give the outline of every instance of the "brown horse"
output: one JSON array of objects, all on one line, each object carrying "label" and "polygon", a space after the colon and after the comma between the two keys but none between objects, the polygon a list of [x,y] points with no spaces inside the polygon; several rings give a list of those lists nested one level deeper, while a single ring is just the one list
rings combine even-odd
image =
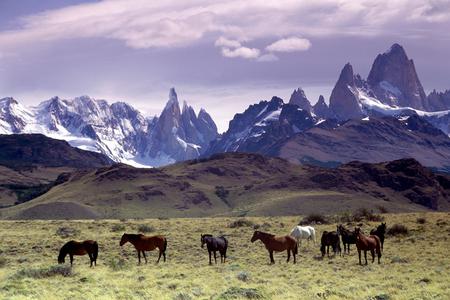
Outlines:
[{"label": "brown horse", "polygon": [[279,252],[287,250],[287,263],[290,259],[290,254],[292,250],[294,265],[296,262],[296,256],[298,253],[298,248],[296,240],[292,237],[288,235],[284,236],[275,236],[275,235],[259,231],[255,231],[251,239],[252,244],[257,240],[261,240],[265,246],[268,251],[270,256],[271,264],[275,263],[273,256],[273,252]]},{"label": "brown horse", "polygon": [[70,263],[72,267],[73,263],[73,256],[76,255],[82,256],[88,254],[90,259],[90,268],[94,263],[96,267],[96,262],[98,255],[98,245],[96,241],[90,240],[86,240],[82,242],[79,242],[72,240],[63,245],[63,246],[60,250],[58,258],[58,263],[63,264],[65,260],[66,255],[69,254],[70,258]]},{"label": "brown horse", "polygon": [[372,263],[374,263],[375,259],[375,251],[376,251],[378,258],[378,262],[380,265],[381,251],[381,243],[379,237],[375,235],[366,236],[361,232],[360,228],[355,228],[356,242],[356,246],[358,251],[359,259],[359,263],[361,266],[361,251],[364,251],[365,262],[366,266],[368,264],[367,259],[367,251],[370,251],[372,256]]},{"label": "brown horse", "polygon": [[167,239],[163,236],[159,235],[153,236],[146,236],[142,234],[130,234],[124,233],[122,237],[120,242],[120,246],[122,246],[129,241],[132,245],[133,244],[138,253],[138,257],[139,265],[141,262],[141,257],[140,253],[142,252],[146,264],[147,263],[147,259],[144,251],[152,251],[157,248],[159,249],[159,256],[157,262],[158,264],[160,260],[162,254],[164,258],[164,263],[166,260],[166,254],[165,252],[167,248]]}]

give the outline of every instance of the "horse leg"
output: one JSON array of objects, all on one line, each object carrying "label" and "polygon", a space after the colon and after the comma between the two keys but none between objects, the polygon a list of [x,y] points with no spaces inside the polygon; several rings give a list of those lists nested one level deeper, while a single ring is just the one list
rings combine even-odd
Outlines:
[{"label": "horse leg", "polygon": [[365,262],[366,266],[368,264],[367,257],[367,250],[364,250],[364,254]]},{"label": "horse leg", "polygon": [[275,262],[273,256],[273,251],[270,250],[269,252],[271,263],[271,264],[275,264]]},{"label": "horse leg", "polygon": [[372,258],[372,263],[374,263],[375,257],[375,250],[373,249],[370,250]]},{"label": "horse leg", "polygon": [[138,254],[138,263],[140,266],[141,262],[141,259],[140,250],[137,250]]},{"label": "horse leg", "polygon": [[157,262],[158,264],[163,253],[161,250],[159,250],[159,254]]},{"label": "horse leg", "polygon": [[73,254],[69,254],[70,258],[70,263],[72,267],[73,264]]},{"label": "horse leg", "polygon": [[90,259],[90,267],[94,266],[93,265],[93,255],[90,253],[88,253],[88,255]]},{"label": "horse leg", "polygon": [[215,264],[217,264],[216,253],[216,251],[214,251],[214,254]]},{"label": "horse leg", "polygon": [[287,262],[289,262],[290,258],[290,249],[287,249]]},{"label": "horse leg", "polygon": [[362,265],[361,258],[361,251],[362,250],[358,249],[359,263],[361,265]]},{"label": "horse leg", "polygon": [[147,260],[145,252],[146,251],[142,251],[143,256],[145,260],[146,265],[147,264]]},{"label": "horse leg", "polygon": [[211,255],[212,255],[211,251],[208,251],[209,255],[209,264],[212,265],[212,259]]}]

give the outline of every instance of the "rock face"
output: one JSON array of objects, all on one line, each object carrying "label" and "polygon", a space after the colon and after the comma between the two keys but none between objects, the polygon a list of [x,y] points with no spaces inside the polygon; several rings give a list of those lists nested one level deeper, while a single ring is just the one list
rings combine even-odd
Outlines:
[{"label": "rock face", "polygon": [[181,113],[175,89],[171,89],[166,107],[159,118],[146,118],[136,109],[124,102],[117,102],[110,105],[104,100],[99,100],[84,96],[68,100],[55,97],[41,103],[37,106],[29,109],[22,106],[15,100],[11,98],[0,99],[0,134],[25,133],[41,133],[50,137],[69,141],[71,145],[79,148],[103,153],[115,161],[140,166],[159,166],[163,164],[198,157],[201,153],[217,135],[217,127],[206,111],[201,110],[197,117],[192,107],[185,104]]},{"label": "rock face", "polygon": [[245,112],[235,115],[232,121],[230,121],[229,128],[220,138],[213,142],[205,155],[209,155],[222,152],[247,152],[270,153],[270,149],[280,141],[290,137],[297,133],[313,126],[317,122],[317,118],[313,116],[306,110],[300,108],[295,104],[285,104],[281,98],[274,97],[269,101],[261,101],[259,104],[251,105]]},{"label": "rock face", "polygon": [[147,160],[150,165],[156,166],[160,166],[178,161],[186,160],[195,158],[205,151],[210,142],[217,137],[217,128],[212,119],[203,109],[197,117],[192,107],[188,106],[185,101],[181,112],[175,89],[171,88],[169,95],[169,99],[163,111],[158,119],[149,135],[147,147],[142,156],[143,160]]},{"label": "rock face", "polygon": [[307,111],[309,113],[313,112],[312,111],[312,107],[304,92],[301,88],[297,88],[299,89],[294,90],[290,97],[289,104],[297,105],[300,108]]},{"label": "rock face", "polygon": [[413,61],[408,58],[404,49],[398,44],[394,44],[388,51],[377,56],[373,64],[367,80],[377,98],[385,104],[416,108],[416,109],[429,111],[431,108],[428,104],[427,98],[417,75]]},{"label": "rock face", "polygon": [[439,111],[450,110],[450,90],[447,90],[443,92],[438,92],[434,89],[428,96],[427,98],[429,107],[431,111]]},{"label": "rock face", "polygon": [[323,95],[320,95],[318,100],[316,104],[313,107],[313,111],[316,116],[323,119],[329,119],[334,117],[334,116],[327,104],[325,102]]},{"label": "rock face", "polygon": [[357,92],[357,87],[355,82],[355,78],[351,64],[347,63],[342,70],[338,80],[335,86],[332,91],[330,98],[330,109],[336,117],[340,120],[344,120],[357,118],[361,118],[363,114],[362,110],[359,104],[359,100]]}]

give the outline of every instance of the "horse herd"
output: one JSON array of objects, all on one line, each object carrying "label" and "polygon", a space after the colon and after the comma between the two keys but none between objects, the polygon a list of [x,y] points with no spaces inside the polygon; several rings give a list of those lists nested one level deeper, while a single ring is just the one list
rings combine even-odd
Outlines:
[{"label": "horse herd", "polygon": [[[359,263],[361,265],[361,254],[364,250],[365,265],[367,262],[367,251],[370,251],[372,258],[372,264],[375,260],[375,252],[378,258],[378,264],[380,260],[384,242],[386,229],[386,223],[381,223],[377,228],[372,230],[369,235],[364,235],[361,228],[357,227],[352,231],[347,229],[342,225],[338,225],[336,231],[323,231],[321,239],[321,245],[320,249],[322,256],[329,255],[329,248],[331,247],[335,255],[342,255],[340,240],[344,246],[344,252],[350,253],[350,245],[355,244],[358,251]],[[311,226],[296,226],[291,231],[289,235],[281,236],[276,236],[272,234],[260,231],[254,231],[253,235],[250,241],[253,243],[259,239],[268,250],[271,264],[275,263],[273,256],[273,252],[278,252],[287,251],[287,262],[289,262],[292,253],[294,265],[296,261],[297,252],[302,239],[311,240],[316,244],[316,236],[315,229]],[[162,256],[165,263],[166,259],[167,240],[163,235],[147,236],[140,234],[130,234],[124,233],[121,238],[119,245],[122,246],[129,241],[135,248],[138,255],[138,263],[141,264],[141,252],[146,264],[147,262],[145,251],[154,251],[157,247],[159,251],[158,264]],[[78,255],[88,255],[90,259],[90,266],[96,265],[96,261],[98,256],[98,242],[91,240],[87,240],[82,242],[72,241],[67,242],[60,250],[58,258],[58,263],[64,263],[66,255],[69,255],[71,266],[73,263],[73,256]],[[215,237],[209,234],[201,234],[201,248],[207,247],[209,258],[209,264],[212,264],[212,254],[217,264],[217,258],[216,253],[219,252],[221,263],[225,263],[228,244],[228,240],[223,236]]]}]

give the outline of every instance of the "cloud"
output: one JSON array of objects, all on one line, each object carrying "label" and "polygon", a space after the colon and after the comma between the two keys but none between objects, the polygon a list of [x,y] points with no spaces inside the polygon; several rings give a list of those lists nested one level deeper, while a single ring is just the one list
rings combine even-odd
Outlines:
[{"label": "cloud", "polygon": [[217,47],[221,47],[236,48],[241,47],[241,43],[240,42],[236,40],[232,40],[222,37],[220,37],[220,38],[216,40],[215,45]]},{"label": "cloud", "polygon": [[255,48],[241,47],[237,47],[239,48],[232,49],[226,48],[222,48],[221,52],[224,57],[233,58],[237,58],[237,57],[249,59],[253,59],[258,58],[260,54],[260,50]]},{"label": "cloud", "polygon": [[289,52],[304,51],[308,50],[311,46],[311,42],[307,39],[295,37],[291,37],[289,38],[281,39],[273,43],[266,47],[266,50],[270,52]]},{"label": "cloud", "polygon": [[269,54],[260,55],[262,56],[258,57],[257,61],[260,62],[271,62],[279,60],[279,58],[275,55],[271,53],[267,53]]},{"label": "cloud", "polygon": [[[302,36],[311,39],[317,37],[347,35],[369,36],[394,34],[401,37],[434,35],[449,38],[450,34],[447,29],[450,25],[450,6],[448,0],[359,0],[321,0],[309,1],[287,0],[245,0],[187,0],[183,1],[175,0],[160,1],[134,0],[131,6],[129,0],[104,0],[64,7],[22,17],[13,29],[0,31],[0,49],[16,48],[43,42],[56,42],[66,39],[101,38],[121,41],[128,47],[140,49],[145,48],[182,47],[193,44],[203,39],[207,40],[221,36],[225,37],[216,41],[219,47],[239,48],[237,41],[246,41],[274,39],[285,36]],[[275,51],[298,49],[302,46],[298,41],[294,43],[283,41],[282,45],[275,43],[269,47]]]}]

